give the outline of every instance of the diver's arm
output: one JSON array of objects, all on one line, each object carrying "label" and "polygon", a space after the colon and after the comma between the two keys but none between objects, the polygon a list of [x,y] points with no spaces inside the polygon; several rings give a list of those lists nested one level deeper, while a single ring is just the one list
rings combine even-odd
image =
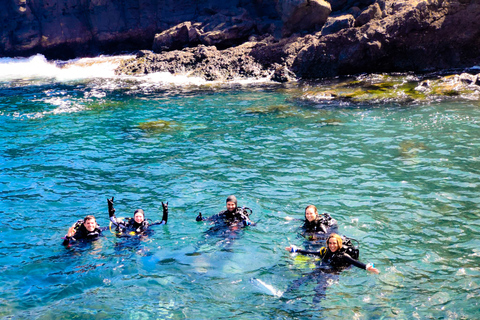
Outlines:
[{"label": "diver's arm", "polygon": [[164,203],[162,201],[163,213],[162,221],[156,221],[147,225],[151,226],[158,225],[163,225],[167,224],[168,218],[168,202]]},{"label": "diver's arm", "polygon": [[359,268],[367,270],[366,269],[366,264],[363,263],[350,257],[348,254],[343,254],[343,255],[342,259],[347,263],[355,266]]},{"label": "diver's arm", "polygon": [[321,255],[320,251],[312,251],[304,250],[300,249],[293,245],[290,246],[285,248],[288,251],[292,253],[299,253],[305,255],[310,255],[321,256]]},{"label": "diver's arm", "polygon": [[221,212],[212,216],[208,218],[203,217],[202,213],[200,211],[199,213],[197,217],[196,216],[196,220],[197,222],[204,221],[216,221],[221,219],[221,215],[222,215],[224,211]]},{"label": "diver's arm", "polygon": [[163,215],[162,220],[162,224],[167,224],[168,218],[168,202],[164,203],[162,201]]},{"label": "diver's arm", "polygon": [[250,220],[248,216],[243,216],[242,219],[243,217],[242,223],[243,221],[243,225],[244,227],[248,226],[252,226],[250,225],[255,226],[256,224],[256,223]]},{"label": "diver's arm", "polygon": [[121,224],[122,226],[123,228],[125,224],[120,221],[118,221],[115,215],[115,211],[116,211],[113,206],[113,203],[114,197],[110,198],[112,199],[107,199],[108,206],[109,218],[112,224],[116,226],[116,227],[120,227]]},{"label": "diver's arm", "polygon": [[74,234],[75,236],[76,231],[74,226],[73,226],[68,229],[67,233],[63,239],[64,239],[63,243],[61,244],[65,245],[69,245],[70,243],[75,241]]},{"label": "diver's arm", "polygon": [[321,256],[320,252],[318,251],[312,251],[297,249],[297,251],[295,252],[297,252],[304,255],[310,255]]},{"label": "diver's arm", "polygon": [[379,273],[379,271],[376,267],[375,269],[374,266],[372,263],[366,264],[363,263],[350,257],[348,254],[344,254],[343,257],[344,261],[357,267],[377,274]]}]

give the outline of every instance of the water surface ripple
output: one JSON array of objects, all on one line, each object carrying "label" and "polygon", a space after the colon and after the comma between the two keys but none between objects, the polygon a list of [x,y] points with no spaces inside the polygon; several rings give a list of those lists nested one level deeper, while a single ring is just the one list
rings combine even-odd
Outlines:
[{"label": "water surface ripple", "polygon": [[[480,110],[478,102],[455,100],[406,104],[319,104],[294,98],[301,89],[269,85],[250,86],[178,88],[156,88],[123,82],[99,81],[26,83],[18,79],[0,86],[0,194],[2,221],[0,225],[0,317],[7,319],[148,319],[253,319],[439,319],[470,319],[479,318],[480,249],[480,185]],[[331,213],[339,222],[339,231],[360,241],[362,262],[373,261],[382,273],[375,276],[353,267],[330,281],[323,300],[315,302],[315,280],[277,297],[250,281],[257,278],[283,292],[296,280],[313,272],[316,260],[291,255],[282,249],[289,244],[306,245],[297,228],[302,222],[285,220],[286,216],[302,219],[304,206],[314,203],[321,211]],[[134,209],[142,207],[152,221],[161,218],[161,200],[170,202],[170,220],[167,226],[156,226],[154,234],[141,240],[117,238],[109,232],[100,240],[86,246],[67,249],[61,246],[61,239],[70,224],[88,214],[97,215],[100,225],[108,225],[106,198],[115,195],[117,216],[131,216]],[[226,236],[210,235],[208,224],[194,222],[199,211],[208,216],[222,210],[227,195],[236,194],[241,205],[252,207],[257,225]]]}]

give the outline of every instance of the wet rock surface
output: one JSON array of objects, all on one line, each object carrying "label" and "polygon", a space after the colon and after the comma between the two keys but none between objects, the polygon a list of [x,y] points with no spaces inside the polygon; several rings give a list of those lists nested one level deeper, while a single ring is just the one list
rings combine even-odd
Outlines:
[{"label": "wet rock surface", "polygon": [[[213,55],[207,59],[197,59],[196,68],[195,63],[186,65],[183,57],[176,60],[166,53],[156,59],[169,59],[170,63],[177,64],[182,67],[176,69],[186,68],[207,79],[235,78],[255,74],[269,77],[273,80],[282,82],[294,79],[311,79],[363,73],[388,72],[404,72],[411,71],[420,73],[451,68],[469,67],[480,63],[480,18],[480,1],[387,1],[377,1],[366,8],[354,19],[353,14],[330,17],[323,29],[312,34],[295,34],[287,38],[278,39],[274,37],[256,38],[238,47],[215,51]],[[176,53],[179,57],[196,52],[195,56],[206,49],[198,48],[192,52],[186,49]],[[117,72],[123,73],[121,66]]]},{"label": "wet rock surface", "polygon": [[0,54],[8,56],[42,53],[49,57],[62,58],[102,53],[138,50],[136,58],[124,62],[117,70],[117,74],[143,74],[160,71],[189,74],[211,80],[227,80],[246,77],[267,77],[280,82],[302,79],[311,79],[363,73],[394,72],[413,72],[422,73],[445,69],[470,67],[480,64],[480,0],[400,0],[354,1],[290,0],[239,2],[233,1],[208,1],[201,6],[195,2],[179,1],[171,8],[161,1],[147,0],[141,4],[127,1],[121,3],[106,1],[88,4],[74,0],[51,2],[41,0],[35,2],[9,1],[6,10],[0,13],[2,24]]}]

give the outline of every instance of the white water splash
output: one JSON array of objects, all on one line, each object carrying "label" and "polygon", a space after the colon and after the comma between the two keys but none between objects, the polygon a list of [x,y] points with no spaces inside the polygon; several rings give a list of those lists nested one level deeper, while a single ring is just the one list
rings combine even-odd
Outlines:
[{"label": "white water splash", "polygon": [[102,78],[111,78],[115,77],[114,71],[122,61],[132,56],[101,57],[93,58],[84,58],[65,61],[49,61],[42,55],[38,54],[28,58],[0,58],[0,81],[24,80],[43,79],[53,79],[60,82],[75,80]]},{"label": "white water splash", "polygon": [[7,81],[17,79],[29,79],[36,78],[51,77],[58,72],[58,68],[53,63],[49,63],[44,56],[38,54],[34,56],[27,58],[4,58],[0,59],[0,81]]},{"label": "white water splash", "polygon": [[158,73],[153,73],[143,76],[136,78],[144,81],[143,86],[148,86],[155,83],[159,84],[168,85],[166,84],[173,85],[194,85],[198,86],[206,84],[208,82],[204,79],[199,77],[191,77],[185,74],[180,74],[176,75],[166,72],[156,72]]},{"label": "white water splash", "polygon": [[281,291],[273,287],[272,285],[268,284],[257,278],[253,278],[250,280],[252,284],[253,284],[263,292],[267,294],[272,295],[278,298],[282,297],[284,292]]},{"label": "white water splash", "polygon": [[15,112],[11,115],[13,119],[20,119],[18,120],[27,119],[39,119],[44,117],[48,115],[55,115],[67,113],[73,113],[82,111],[86,109],[85,105],[77,102],[67,97],[54,97],[44,100],[38,100],[44,103],[47,103],[55,107],[54,109],[37,112],[25,113]]},{"label": "white water splash", "polygon": [[[97,79],[116,80],[125,79],[139,82],[138,87],[141,89],[148,89],[152,87],[175,86],[219,86],[235,84],[248,86],[252,84],[267,83],[271,82],[268,78],[257,79],[236,79],[228,81],[208,81],[201,77],[192,76],[190,73],[174,74],[166,72],[160,72],[136,76],[116,75],[115,70],[120,64],[124,60],[132,58],[132,55],[114,56],[103,56],[92,58],[83,58],[64,61],[51,61],[46,59],[43,55],[38,54],[27,58],[0,58],[0,82],[19,80],[50,79],[59,83],[78,80]],[[120,85],[109,82],[107,86],[111,89]]]}]

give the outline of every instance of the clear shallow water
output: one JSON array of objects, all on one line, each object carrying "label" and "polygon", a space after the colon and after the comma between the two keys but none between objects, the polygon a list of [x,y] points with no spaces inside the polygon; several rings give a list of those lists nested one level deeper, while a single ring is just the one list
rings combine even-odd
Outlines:
[{"label": "clear shallow water", "polygon": [[[343,102],[322,102],[301,98],[304,91],[324,84],[289,86],[266,84],[212,84],[175,82],[164,75],[141,79],[119,79],[107,72],[93,78],[65,79],[68,72],[56,69],[48,79],[29,74],[27,80],[14,76],[0,81],[0,208],[3,218],[0,227],[0,317],[20,319],[60,319],[64,318],[107,319],[205,319],[209,318],[266,319],[344,318],[361,319],[470,319],[479,317],[480,247],[479,179],[480,175],[480,102],[457,99],[407,103],[350,104]],[[302,219],[304,206],[311,203],[339,220],[339,231],[360,241],[361,261],[373,261],[382,273],[374,276],[354,267],[333,278],[322,301],[314,304],[316,283],[308,283],[277,297],[251,279],[258,279],[283,292],[296,280],[313,272],[315,259],[296,257],[282,249],[289,244],[305,245],[298,228],[301,222],[285,220],[286,216]],[[108,223],[106,197],[115,196],[117,216],[129,216],[140,206],[151,220],[161,219],[161,200],[170,202],[169,225],[156,227],[153,235],[143,239],[120,240],[107,231],[104,238],[84,247],[63,248],[61,238],[72,223],[88,214],[96,215],[100,226]],[[194,222],[199,211],[208,216],[222,210],[226,196],[236,193],[240,204],[252,207],[257,224],[227,237],[208,233],[209,224]],[[167,126],[146,124],[158,120],[169,121]]]}]

